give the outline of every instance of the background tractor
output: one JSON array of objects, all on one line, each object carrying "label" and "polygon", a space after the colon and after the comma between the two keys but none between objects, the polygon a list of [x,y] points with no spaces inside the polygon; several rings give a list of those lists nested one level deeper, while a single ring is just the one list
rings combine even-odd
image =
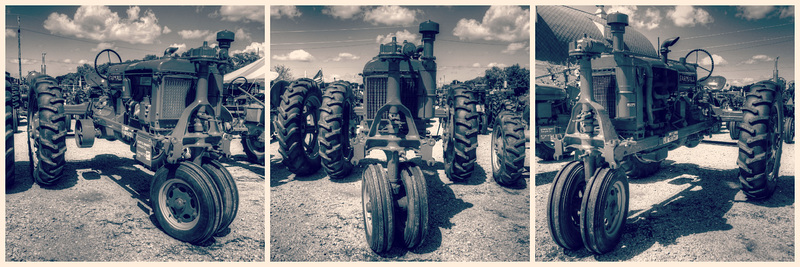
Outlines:
[{"label": "background tractor", "polygon": [[[647,56],[627,50],[625,35],[628,18],[625,14],[613,13],[606,16],[607,24],[610,28],[611,48],[603,41],[585,36],[569,43],[569,56],[577,62],[580,72],[580,98],[573,109],[563,138],[555,141],[555,156],[559,157],[568,149],[575,149],[575,161],[567,163],[556,175],[548,204],[548,224],[555,243],[566,249],[586,248],[597,255],[615,250],[623,234],[629,208],[629,194],[628,179],[649,176],[658,170],[668,151],[682,146],[695,147],[721,121],[738,121],[741,134],[738,142],[739,154],[737,161],[742,192],[751,199],[767,198],[774,192],[777,181],[782,148],[783,112],[783,84],[779,81],[776,69],[773,79],[753,84],[748,91],[741,111],[726,110],[712,105],[702,83],[713,73],[713,58],[706,50],[694,49],[678,60],[668,59],[670,49],[679,39],[671,38],[661,43],[660,58]],[[712,59],[711,68],[699,65],[700,54]]]},{"label": "background tractor", "polygon": [[[359,106],[352,88],[345,82],[334,82],[328,85],[323,92],[309,79],[300,79],[288,85],[280,97],[275,125],[284,165],[296,175],[309,175],[322,168],[332,180],[346,177],[372,150],[382,150],[386,156],[386,164],[369,164],[362,174],[362,202],[366,238],[371,249],[379,254],[387,251],[396,243],[401,243],[404,247],[413,248],[423,243],[428,229],[428,208],[426,182],[420,167],[411,162],[407,152],[412,152],[430,166],[434,164],[432,149],[438,140],[443,140],[445,173],[452,181],[466,181],[471,175],[475,166],[478,129],[478,117],[472,88],[462,84],[451,87],[441,108],[434,108],[437,101],[436,78],[437,67],[434,55],[435,36],[439,33],[439,23],[428,21],[420,23],[419,31],[422,35],[422,47],[407,42],[399,43],[395,39],[380,46],[379,54],[366,63],[362,74],[364,81],[363,104]],[[433,134],[427,129],[433,126],[435,117],[439,119],[442,135]],[[395,235],[403,240],[395,242]]]},{"label": "background tractor", "polygon": [[244,76],[240,76],[233,79],[223,93],[223,106],[231,113],[232,117],[231,122],[225,125],[226,133],[241,136],[241,142],[245,153],[249,162],[256,164],[264,164],[265,156],[266,133],[265,132],[266,125],[265,104],[266,96],[263,89],[256,82],[249,82]]},{"label": "background tractor", "polygon": [[[102,50],[95,59],[95,72],[106,81],[90,92],[89,101],[74,105],[66,104],[61,90],[51,76],[37,73],[30,74],[27,79],[30,86],[29,101],[28,145],[34,179],[41,186],[55,185],[64,174],[66,134],[70,127],[69,118],[75,116],[74,138],[79,148],[91,148],[96,138],[121,141],[129,145],[136,161],[155,172],[150,189],[150,206],[161,229],[174,238],[191,243],[203,243],[214,236],[226,234],[238,211],[238,191],[231,174],[217,160],[225,154],[226,141],[223,123],[231,120],[231,115],[222,105],[222,76],[217,67],[228,62],[228,48],[235,37],[232,31],[217,32],[218,50],[205,44],[189,51],[187,57],[178,57],[172,53],[178,48],[169,48],[160,59],[123,64],[120,55],[111,49]],[[109,65],[107,72],[99,72],[97,63],[100,58],[107,58]]]}]

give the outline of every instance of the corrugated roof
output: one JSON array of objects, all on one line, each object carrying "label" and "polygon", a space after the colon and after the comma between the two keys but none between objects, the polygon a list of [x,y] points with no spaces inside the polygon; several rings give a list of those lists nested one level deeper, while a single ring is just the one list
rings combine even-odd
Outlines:
[{"label": "corrugated roof", "polygon": [[[585,35],[591,38],[603,41],[610,47],[610,29],[606,26],[606,20],[580,10],[562,6],[537,6],[537,19],[535,29],[535,37],[536,59],[557,64],[564,64],[568,58],[568,44],[581,38]],[[628,50],[635,53],[652,57],[658,57],[656,50],[646,37],[628,25],[625,34],[624,41]],[[603,33],[599,27],[605,28]]]}]

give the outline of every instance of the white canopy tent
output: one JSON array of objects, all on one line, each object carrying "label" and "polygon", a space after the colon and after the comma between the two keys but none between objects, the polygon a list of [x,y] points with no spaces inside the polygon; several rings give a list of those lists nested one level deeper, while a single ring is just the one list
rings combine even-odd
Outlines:
[{"label": "white canopy tent", "polygon": [[264,85],[266,74],[268,71],[265,60],[265,58],[260,58],[254,62],[232,72],[224,75],[223,82],[227,84],[234,80],[236,78],[242,76],[246,78],[248,82],[256,82]]}]

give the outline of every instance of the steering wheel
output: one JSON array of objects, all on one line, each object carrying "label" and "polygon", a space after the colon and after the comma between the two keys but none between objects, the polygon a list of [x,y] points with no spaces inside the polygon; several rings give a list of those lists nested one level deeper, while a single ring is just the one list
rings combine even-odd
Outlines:
[{"label": "steering wheel", "polygon": [[113,53],[117,58],[119,63],[122,63],[120,55],[115,51],[111,49],[104,49],[97,54],[94,61],[94,68],[97,75],[106,80],[108,80],[107,76],[102,75],[99,70],[98,67],[98,60],[104,52],[107,54],[108,62],[109,65],[113,64],[112,61],[111,54]]},{"label": "steering wheel", "polygon": [[[691,64],[696,65],[697,69],[701,69],[709,73],[702,78],[698,78],[696,82],[700,82],[704,81],[709,78],[712,74],[714,69],[714,61],[712,55],[707,51],[703,49],[694,49],[685,55],[686,62]],[[700,53],[705,53],[711,61],[711,68],[707,69],[699,64]],[[692,54],[694,54],[694,61],[693,63],[689,61],[691,58]]]}]

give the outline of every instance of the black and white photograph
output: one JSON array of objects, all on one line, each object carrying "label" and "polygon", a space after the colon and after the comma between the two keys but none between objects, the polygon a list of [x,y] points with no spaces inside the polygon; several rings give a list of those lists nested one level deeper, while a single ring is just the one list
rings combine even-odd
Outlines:
[{"label": "black and white photograph", "polygon": [[795,21],[794,6],[535,6],[535,144],[534,257],[536,262],[570,261],[731,262],[795,262],[795,158],[794,137]]},{"label": "black and white photograph", "polygon": [[529,128],[530,108],[530,6],[396,6],[270,6],[270,175],[270,262],[395,261],[463,262],[467,261],[530,262],[530,156]]},{"label": "black and white photograph", "polygon": [[266,91],[265,34],[266,6],[31,6],[5,5],[6,124],[5,257],[6,262],[220,262],[264,262],[266,257],[265,188]]}]

